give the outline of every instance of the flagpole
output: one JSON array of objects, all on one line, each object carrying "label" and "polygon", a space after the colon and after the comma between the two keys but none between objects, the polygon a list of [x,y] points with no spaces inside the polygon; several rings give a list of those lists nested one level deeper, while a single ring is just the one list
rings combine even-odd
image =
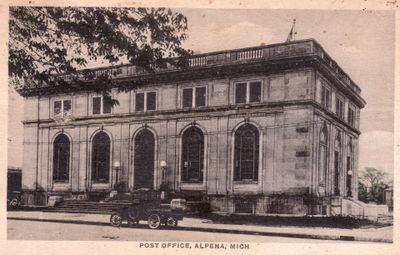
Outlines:
[{"label": "flagpole", "polygon": [[287,42],[295,41],[296,40],[296,36],[297,32],[295,30],[296,19],[293,19],[293,23],[287,38],[286,41]]},{"label": "flagpole", "polygon": [[295,42],[296,38],[296,34],[295,29],[296,19],[293,19],[293,39]]}]

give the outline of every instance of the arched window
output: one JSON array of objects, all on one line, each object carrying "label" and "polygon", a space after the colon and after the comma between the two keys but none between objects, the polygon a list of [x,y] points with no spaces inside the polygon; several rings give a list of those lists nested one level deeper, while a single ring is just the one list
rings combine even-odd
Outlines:
[{"label": "arched window", "polygon": [[141,188],[145,188],[154,189],[154,169],[155,147],[155,139],[153,133],[148,129],[143,129],[136,135],[134,143],[134,188],[137,189]]},{"label": "arched window", "polygon": [[334,195],[340,195],[340,179],[341,159],[341,145],[340,134],[338,134],[335,140],[334,151]]},{"label": "arched window", "polygon": [[354,162],[353,147],[350,139],[347,150],[347,167],[346,172],[347,170],[346,179],[346,184],[347,196],[350,197],[352,196],[352,179]]},{"label": "arched window", "polygon": [[257,129],[254,125],[249,124],[245,124],[238,128],[235,133],[234,162],[234,181],[245,181],[243,180],[258,181],[259,156],[259,133]]},{"label": "arched window", "polygon": [[182,137],[182,151],[181,174],[181,180],[187,182],[202,182],[203,180],[204,151],[204,136],[202,132],[199,128],[195,127],[191,127],[185,131]]},{"label": "arched window", "polygon": [[53,181],[58,182],[68,182],[69,178],[70,155],[70,142],[68,137],[64,134],[59,134],[55,139],[53,145]]},{"label": "arched window", "polygon": [[101,131],[94,136],[92,143],[92,181],[97,182],[109,182],[110,158],[110,138],[105,132]]},{"label": "arched window", "polygon": [[321,130],[319,140],[319,183],[325,185],[326,183],[327,164],[328,160],[327,155],[328,157],[328,138],[327,130],[325,127]]}]

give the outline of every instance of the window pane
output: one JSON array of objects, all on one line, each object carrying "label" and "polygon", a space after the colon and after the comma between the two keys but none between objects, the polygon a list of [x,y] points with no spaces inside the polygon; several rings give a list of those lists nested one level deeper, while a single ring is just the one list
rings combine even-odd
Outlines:
[{"label": "window pane", "polygon": [[147,110],[156,110],[156,92],[148,92],[147,95]]},{"label": "window pane", "polygon": [[235,101],[237,104],[240,103],[246,103],[246,83],[238,83],[240,84],[236,84],[236,92]]},{"label": "window pane", "polygon": [[63,103],[63,116],[71,116],[71,100],[64,100]]},{"label": "window pane", "polygon": [[330,93],[331,92],[326,89],[325,90],[325,97],[326,95],[325,102],[325,106],[328,110],[329,109],[331,104]]},{"label": "window pane", "polygon": [[111,97],[109,96],[104,96],[103,99],[103,113],[111,113],[112,101]]},{"label": "window pane", "polygon": [[257,181],[258,177],[258,169],[259,137],[258,130],[254,126],[249,124],[245,124],[238,129],[235,134],[235,144],[234,161],[235,163],[234,178],[235,181],[249,180]]},{"label": "window pane", "polygon": [[336,99],[336,114],[339,115],[339,101],[340,100]]},{"label": "window pane", "polygon": [[351,109],[348,109],[348,114],[347,119],[349,124],[351,125]]},{"label": "window pane", "polygon": [[353,128],[354,126],[355,120],[354,115],[355,115],[353,110],[349,108],[348,111],[348,122]]},{"label": "window pane", "polygon": [[138,111],[144,111],[144,93],[137,93],[136,95],[135,106],[135,110]]},{"label": "window pane", "polygon": [[99,97],[93,97],[93,114],[100,114],[101,106],[101,98]]},{"label": "window pane", "polygon": [[337,113],[338,117],[343,118],[343,102],[341,100],[337,99],[336,100],[336,115]]},{"label": "window pane", "polygon": [[185,131],[182,138],[182,171],[181,180],[183,181],[198,182],[202,182],[203,178],[204,140],[204,136],[199,128],[193,127]]},{"label": "window pane", "polygon": [[183,89],[183,100],[182,104],[184,108],[191,107],[192,107],[192,97],[193,97],[192,93],[193,89],[191,88],[185,88],[187,89]]},{"label": "window pane", "polygon": [[341,100],[340,102],[339,106],[340,104],[339,111],[339,115],[343,120],[344,116],[343,103]]},{"label": "window pane", "polygon": [[261,100],[261,82],[251,82],[250,85],[250,102],[260,102]]},{"label": "window pane", "polygon": [[54,104],[54,116],[57,117],[61,116],[61,101],[55,101]]},{"label": "window pane", "polygon": [[201,106],[205,106],[206,100],[206,88],[204,87],[199,87],[201,88],[196,88],[196,99],[195,97],[196,103],[196,107]]},{"label": "window pane", "polygon": [[321,86],[321,105],[324,106],[326,105],[325,101],[326,97],[325,94],[326,90],[325,87]]}]

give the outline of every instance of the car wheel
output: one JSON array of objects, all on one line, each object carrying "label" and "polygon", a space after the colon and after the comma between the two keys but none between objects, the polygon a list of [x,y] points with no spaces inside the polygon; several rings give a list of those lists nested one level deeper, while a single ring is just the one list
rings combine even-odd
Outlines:
[{"label": "car wheel", "polygon": [[155,229],[159,228],[161,224],[161,220],[159,215],[155,213],[151,214],[150,214],[148,218],[148,224],[149,228],[154,229]]},{"label": "car wheel", "polygon": [[122,218],[120,214],[118,213],[113,213],[110,218],[110,222],[113,227],[120,227],[122,224]]},{"label": "car wheel", "polygon": [[167,221],[166,222],[166,226],[171,227],[176,227],[178,224],[178,220],[177,220],[173,217],[168,217]]}]

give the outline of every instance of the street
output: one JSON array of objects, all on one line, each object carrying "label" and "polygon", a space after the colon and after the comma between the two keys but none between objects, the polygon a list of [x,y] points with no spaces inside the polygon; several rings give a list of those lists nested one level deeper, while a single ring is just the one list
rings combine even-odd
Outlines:
[{"label": "street", "polygon": [[57,240],[104,241],[110,240],[123,241],[158,241],[191,242],[238,242],[245,243],[286,242],[314,242],[325,243],[329,242],[342,243],[344,241],[334,241],[322,240],[265,236],[204,232],[200,231],[176,230],[164,230],[166,229],[152,230],[145,227],[144,222],[139,227],[129,227],[126,225],[120,228],[116,228],[105,225],[96,225],[68,223],[50,222],[30,221],[24,220],[9,220],[7,222],[7,236],[8,240]]}]

